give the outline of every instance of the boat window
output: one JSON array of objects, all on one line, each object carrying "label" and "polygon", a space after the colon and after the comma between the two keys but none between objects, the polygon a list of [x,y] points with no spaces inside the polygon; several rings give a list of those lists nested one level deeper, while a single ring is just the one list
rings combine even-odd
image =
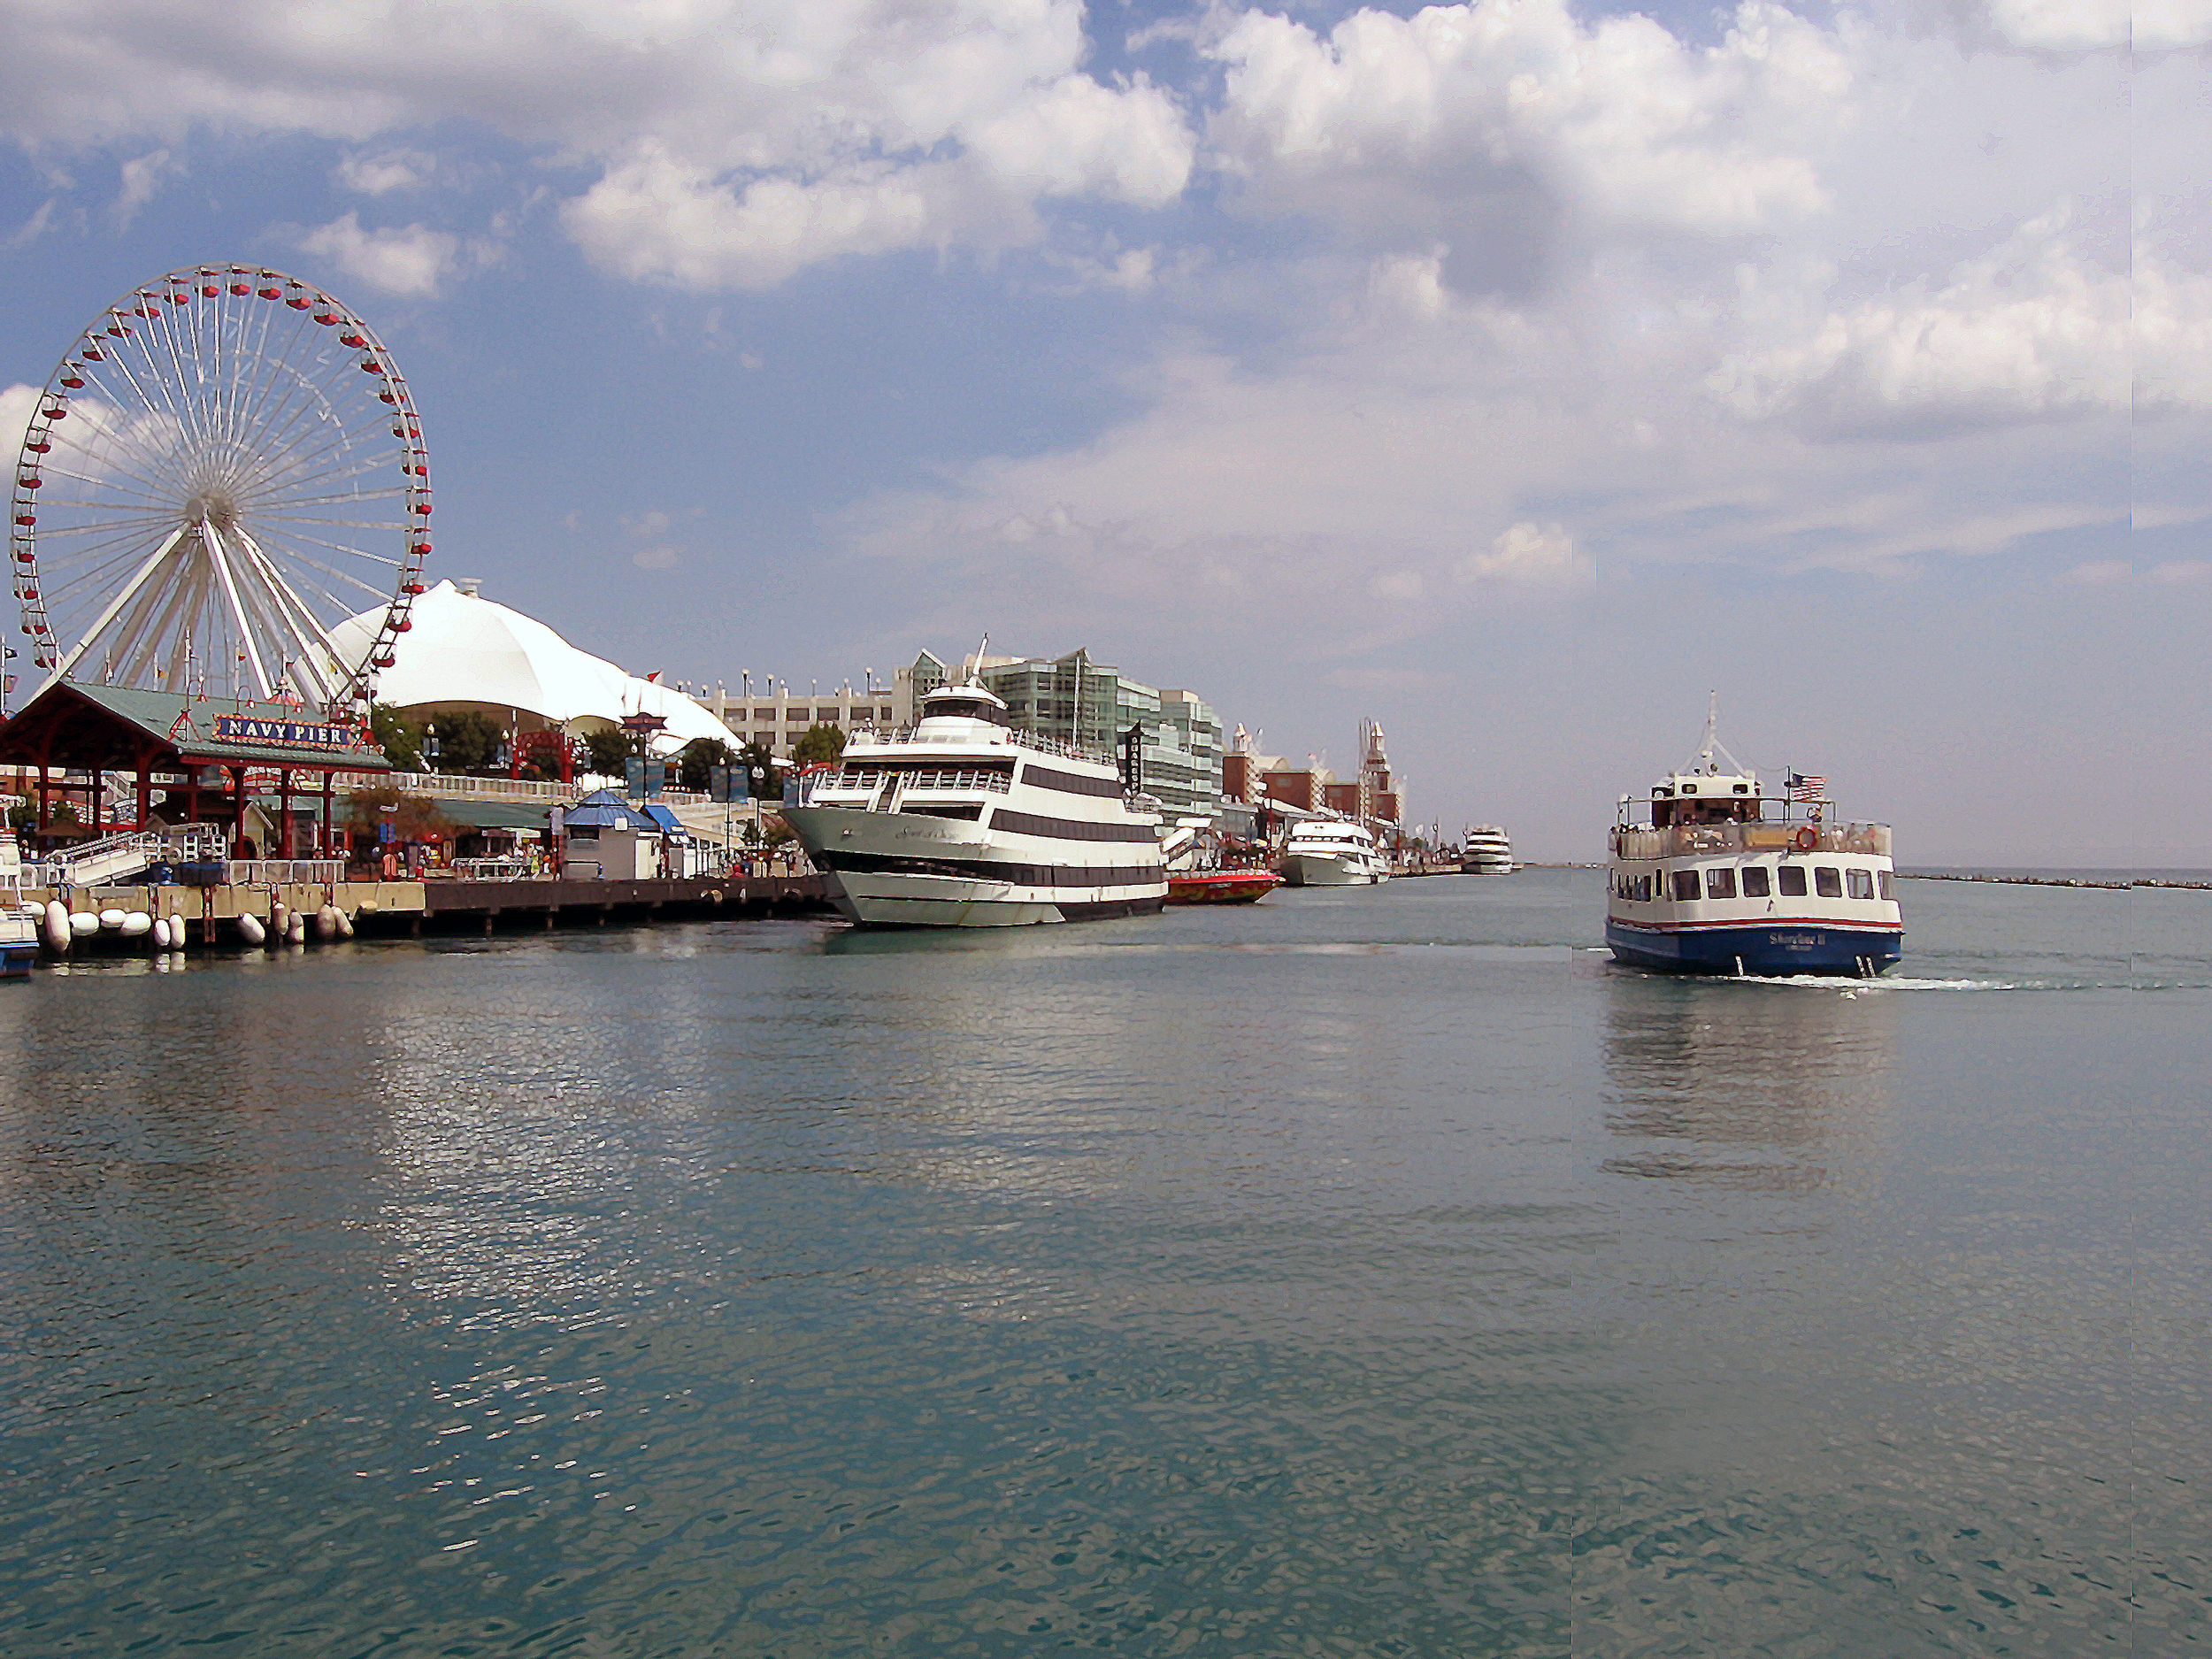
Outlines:
[{"label": "boat window", "polygon": [[1707,897],[1717,899],[1732,898],[1736,896],[1736,872],[1731,869],[1710,869],[1706,873]]},{"label": "boat window", "polygon": [[1801,865],[1784,864],[1777,871],[1779,894],[1784,896],[1804,896],[1808,891],[1805,871]]},{"label": "boat window", "polygon": [[1747,898],[1764,898],[1770,896],[1770,872],[1763,866],[1754,865],[1743,867],[1740,872],[1742,895]]},{"label": "boat window", "polygon": [[1675,871],[1672,875],[1673,897],[1678,901],[1694,901],[1700,897],[1700,885],[1699,873],[1696,870]]},{"label": "boat window", "polygon": [[1636,898],[1640,902],[1650,902],[1653,895],[1653,878],[1648,874],[1638,877],[1636,883]]},{"label": "boat window", "polygon": [[1887,870],[1878,873],[1879,896],[1885,900],[1893,900],[1893,873]]},{"label": "boat window", "polygon": [[1817,896],[1834,898],[1843,896],[1839,871],[1833,867],[1820,866],[1814,870],[1814,887]]},{"label": "boat window", "polygon": [[1855,899],[1872,899],[1874,895],[1873,874],[1870,871],[1856,867],[1847,870],[1849,897]]}]

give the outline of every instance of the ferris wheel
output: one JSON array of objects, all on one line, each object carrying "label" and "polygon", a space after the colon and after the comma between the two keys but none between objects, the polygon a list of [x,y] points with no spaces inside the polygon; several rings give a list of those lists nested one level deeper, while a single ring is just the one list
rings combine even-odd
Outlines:
[{"label": "ferris wheel", "polygon": [[[208,265],[179,270],[123,297],[86,329],[38,396],[25,436],[12,496],[12,574],[32,658],[48,685],[58,680],[215,696],[289,700],[335,713],[368,697],[378,669],[390,667],[431,548],[429,469],[415,408],[393,357],[365,322],[320,289],[265,267]],[[340,620],[382,608],[366,649],[341,650],[331,633]]]}]

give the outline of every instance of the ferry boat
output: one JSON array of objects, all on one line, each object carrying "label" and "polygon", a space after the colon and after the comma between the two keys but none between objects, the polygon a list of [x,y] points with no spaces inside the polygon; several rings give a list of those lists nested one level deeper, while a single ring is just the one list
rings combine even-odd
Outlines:
[{"label": "ferry boat", "polygon": [[1463,833],[1461,873],[1486,875],[1510,874],[1515,868],[1509,835],[1502,827],[1490,825],[1470,826]]},{"label": "ferry boat", "polygon": [[28,978],[39,950],[39,910],[26,906],[22,890],[22,868],[19,844],[12,833],[0,828],[0,979]]},{"label": "ferry boat", "polygon": [[1315,818],[1297,820],[1290,828],[1280,863],[1282,875],[1288,886],[1312,887],[1379,884],[1389,879],[1389,869],[1371,832],[1363,825],[1349,819]]},{"label": "ferry boat", "polygon": [[806,776],[798,804],[785,807],[784,817],[823,878],[830,901],[853,923],[870,926],[995,926],[1065,922],[1158,912],[1167,894],[1156,813],[1141,810],[1113,761],[1048,738],[1009,729],[1004,702],[979,684],[968,682],[928,693],[915,727],[897,733],[856,733],[838,764]]},{"label": "ferry boat", "polygon": [[1765,976],[1809,974],[1874,976],[1901,959],[1902,930],[1887,825],[1832,821],[1824,780],[1790,776],[1778,793],[1770,793],[1717,742],[1715,715],[1709,715],[1702,746],[1692,762],[1657,782],[1646,801],[1624,795],[1612,838],[1606,941],[1617,961],[1663,971]]}]

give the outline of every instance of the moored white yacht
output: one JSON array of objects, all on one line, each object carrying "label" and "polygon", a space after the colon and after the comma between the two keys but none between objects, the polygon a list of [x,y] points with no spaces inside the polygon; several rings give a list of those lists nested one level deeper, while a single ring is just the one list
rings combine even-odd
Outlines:
[{"label": "moored white yacht", "polygon": [[1606,941],[1618,961],[1668,971],[1747,975],[1843,974],[1870,977],[1897,963],[1901,954],[1901,914],[1895,896],[1889,826],[1831,821],[1824,780],[1792,776],[1772,795],[1718,745],[1710,715],[1702,746],[1692,762],[1663,778],[1643,801],[1622,795],[1620,818],[1611,838]]},{"label": "moored white yacht", "polygon": [[1498,826],[1480,825],[1469,826],[1463,834],[1462,873],[1490,875],[1510,874],[1515,868],[1509,839],[1505,830]]},{"label": "moored white yacht", "polygon": [[19,844],[13,833],[0,828],[0,978],[27,977],[39,950],[37,907],[27,906],[22,895],[22,870]]},{"label": "moored white yacht", "polygon": [[1388,879],[1389,869],[1371,832],[1363,824],[1348,818],[1312,818],[1297,820],[1290,828],[1279,864],[1286,884],[1300,887],[1344,886],[1378,884]]},{"label": "moored white yacht", "polygon": [[1116,764],[1087,751],[1006,726],[1006,703],[979,684],[941,687],[923,697],[921,718],[908,733],[855,734],[837,766],[806,777],[800,803],[783,811],[841,912],[856,924],[879,926],[979,926],[1052,923],[1159,911],[1167,893],[1156,814],[1136,810]]}]

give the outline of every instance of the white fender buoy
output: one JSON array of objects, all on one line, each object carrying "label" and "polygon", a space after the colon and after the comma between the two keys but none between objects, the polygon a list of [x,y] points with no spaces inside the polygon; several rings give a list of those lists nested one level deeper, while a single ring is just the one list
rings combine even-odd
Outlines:
[{"label": "white fender buoy", "polygon": [[270,933],[280,938],[286,934],[290,914],[288,907],[280,900],[273,896],[268,924]]},{"label": "white fender buoy", "polygon": [[307,918],[303,913],[295,911],[290,915],[284,936],[287,941],[296,945],[303,944],[305,941]]},{"label": "white fender buoy", "polygon": [[53,900],[43,906],[43,931],[45,941],[50,949],[58,953],[65,952],[69,949],[73,934],[68,907],[59,900]]},{"label": "white fender buoy", "polygon": [[119,908],[108,908],[99,911],[96,919],[96,925],[99,928],[111,932],[121,931],[127,919],[127,912]]},{"label": "white fender buoy", "polygon": [[157,916],[153,918],[151,931],[154,947],[157,950],[165,952],[171,948],[171,924],[166,917]]},{"label": "white fender buoy", "polygon": [[356,929],[353,918],[341,909],[334,910],[341,937],[349,940],[355,936]]},{"label": "white fender buoy", "polygon": [[101,924],[99,916],[88,912],[78,913],[73,912],[69,916],[68,923],[73,936],[80,938],[89,936],[99,931]]},{"label": "white fender buoy", "polygon": [[260,946],[267,937],[265,929],[260,919],[250,913],[242,913],[235,918],[235,923],[239,934],[249,946]]},{"label": "white fender buoy", "polygon": [[152,930],[155,919],[150,913],[143,911],[131,911],[124,914],[118,928],[123,937],[134,939],[147,936]]},{"label": "white fender buoy", "polygon": [[318,939],[326,941],[335,938],[339,932],[336,918],[338,913],[334,905],[326,902],[316,912],[315,929]]}]

